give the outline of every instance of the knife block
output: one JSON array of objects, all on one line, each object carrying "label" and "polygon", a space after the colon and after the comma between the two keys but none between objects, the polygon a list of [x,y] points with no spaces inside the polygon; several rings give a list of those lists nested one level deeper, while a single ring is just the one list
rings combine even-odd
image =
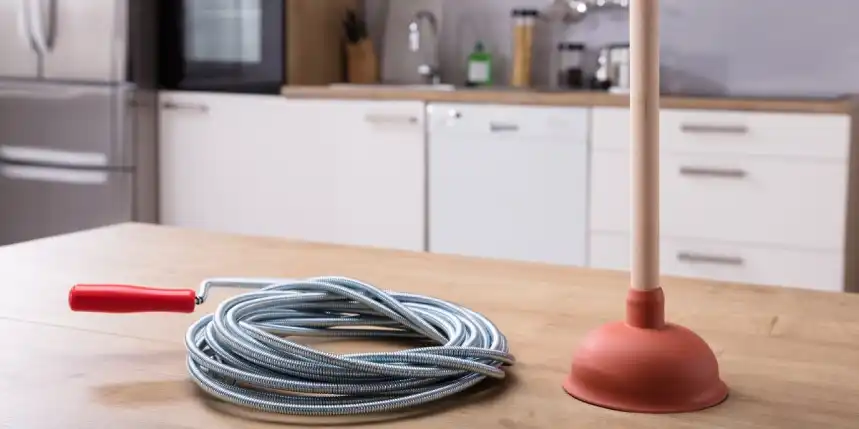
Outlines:
[{"label": "knife block", "polygon": [[379,82],[379,70],[378,57],[372,41],[368,39],[365,39],[353,44],[347,44],[346,48],[347,58],[347,80],[349,83],[362,84],[371,84]]}]

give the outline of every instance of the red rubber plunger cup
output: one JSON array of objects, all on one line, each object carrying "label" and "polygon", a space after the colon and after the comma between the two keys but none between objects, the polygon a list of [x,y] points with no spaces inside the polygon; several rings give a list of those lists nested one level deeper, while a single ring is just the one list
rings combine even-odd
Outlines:
[{"label": "red rubber plunger cup", "polygon": [[728,388],[720,378],[718,362],[712,350],[702,338],[686,328],[665,322],[663,291],[659,285],[659,77],[658,0],[639,0],[630,2],[630,35],[631,61],[632,171],[633,225],[631,287],[626,300],[626,320],[602,326],[587,335],[574,355],[571,370],[563,385],[567,393],[587,403],[621,411],[649,413],[676,413],[702,410],[723,402],[728,394]]}]

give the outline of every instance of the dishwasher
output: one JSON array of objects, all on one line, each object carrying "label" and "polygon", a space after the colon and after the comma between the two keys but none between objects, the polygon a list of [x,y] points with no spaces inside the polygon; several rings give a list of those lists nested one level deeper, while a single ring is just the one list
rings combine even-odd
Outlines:
[{"label": "dishwasher", "polygon": [[440,103],[428,105],[428,247],[431,252],[488,258],[579,266],[586,265],[588,175],[587,110],[580,108],[501,106]]}]

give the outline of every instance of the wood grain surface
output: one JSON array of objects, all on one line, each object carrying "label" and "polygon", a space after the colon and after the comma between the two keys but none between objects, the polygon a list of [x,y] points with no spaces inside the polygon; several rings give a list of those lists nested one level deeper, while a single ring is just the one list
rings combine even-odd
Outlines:
[{"label": "wood grain surface", "polygon": [[361,5],[357,0],[290,0],[285,3],[285,19],[286,26],[285,54],[286,84],[291,85],[321,85],[345,81],[345,53],[343,21],[348,10],[359,10]]},{"label": "wood grain surface", "polygon": [[[629,96],[602,92],[585,91],[577,92],[561,92],[509,89],[460,89],[453,91],[399,88],[395,85],[390,87],[377,87],[333,88],[326,86],[284,86],[281,93],[288,98],[346,99],[369,100],[419,100],[429,102],[526,105],[600,107],[629,107]],[[832,114],[848,114],[854,111],[849,97],[830,100],[798,99],[769,99],[725,97],[694,97],[662,96],[661,101],[661,108],[682,109],[728,110],[743,111],[813,113]]]},{"label": "wood grain surface", "polygon": [[[586,332],[604,322],[621,318],[628,274],[363,248],[341,247],[179,230],[162,227],[129,224],[0,248],[0,271],[5,294],[0,302],[0,428],[132,428],[201,429],[278,427],[265,422],[273,420],[297,426],[351,426],[413,428],[650,428],[655,429],[700,428],[852,428],[859,425],[859,296],[664,278],[670,320],[695,329],[715,349],[732,396],[723,405],[701,413],[678,415],[636,415],[590,407],[566,396],[560,387],[574,347]],[[305,277],[331,274],[350,276],[390,289],[427,294],[463,304],[490,317],[507,335],[518,361],[505,382],[489,384],[479,391],[407,414],[331,419],[275,417],[240,412],[201,395],[186,376],[183,336],[187,327],[232,291],[219,291],[193,315],[152,314],[118,315],[71,313],[67,306],[67,289],[76,282],[110,282],[192,289],[206,277],[225,276]],[[332,351],[375,349],[378,345],[336,342],[315,344]]]},{"label": "wood grain surface", "polygon": [[630,50],[630,69],[637,71],[631,75],[629,115],[631,132],[630,153],[630,182],[632,217],[631,245],[639,251],[631,253],[631,288],[639,290],[659,289],[660,271],[660,90],[659,9],[659,0],[637,1],[629,6]]}]

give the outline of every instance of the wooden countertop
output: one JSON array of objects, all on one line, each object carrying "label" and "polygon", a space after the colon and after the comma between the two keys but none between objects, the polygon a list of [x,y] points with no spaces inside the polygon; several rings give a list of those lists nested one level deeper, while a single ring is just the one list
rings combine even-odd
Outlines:
[{"label": "wooden countertop", "polygon": [[[432,102],[559,106],[603,107],[627,107],[629,103],[628,96],[601,92],[549,92],[506,90],[479,90],[459,89],[455,91],[404,89],[393,87],[379,89],[378,87],[333,88],[325,86],[284,86],[281,94],[289,98],[376,100],[416,100]],[[776,99],[662,96],[662,108],[780,112],[849,114],[855,111],[850,97],[828,100],[822,99]]]},{"label": "wooden countertop", "polygon": [[[201,315],[212,310],[225,295],[219,292],[194,315],[112,315],[73,313],[67,309],[67,290],[75,282],[115,282],[179,288],[195,287],[204,278],[214,276],[302,277],[333,274],[363,279],[386,288],[432,295],[463,304],[488,316],[507,335],[519,362],[509,370],[509,380],[480,395],[465,396],[411,416],[380,416],[347,421],[288,417],[279,420],[299,424],[340,424],[359,421],[374,427],[421,428],[650,428],[654,429],[857,428],[859,417],[859,296],[670,279],[665,279],[669,319],[697,330],[715,349],[732,396],[723,405],[701,413],[668,416],[626,414],[588,406],[568,397],[559,387],[575,345],[587,331],[606,321],[621,318],[627,278],[621,273],[281,241],[273,239],[239,237],[130,224],[0,248],[0,271],[5,294],[0,302],[0,338],[4,339],[0,362],[0,426],[14,428],[156,428],[177,429],[260,428],[273,426],[237,415],[198,393],[186,375],[183,336],[187,327]],[[320,346],[335,351],[356,345]]]}]

